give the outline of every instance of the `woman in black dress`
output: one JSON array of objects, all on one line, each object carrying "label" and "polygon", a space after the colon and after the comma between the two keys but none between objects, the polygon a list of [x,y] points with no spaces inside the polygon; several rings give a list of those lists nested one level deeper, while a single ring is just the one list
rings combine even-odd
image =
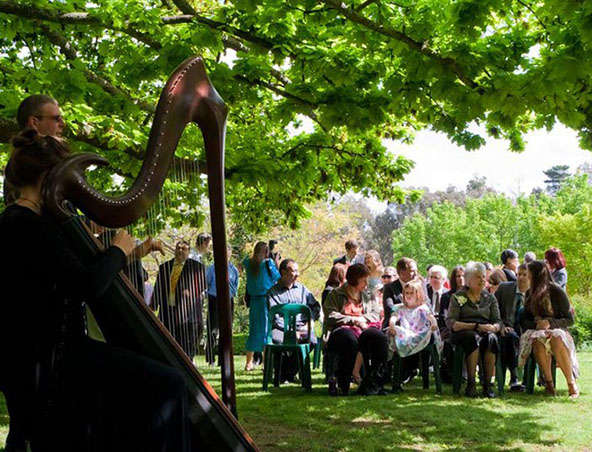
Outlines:
[{"label": "woman in black dress", "polygon": [[41,189],[45,174],[68,154],[61,140],[41,136],[29,129],[13,140],[14,149],[5,171],[5,179],[20,189],[20,197],[0,215],[0,285],[4,292],[0,302],[0,351],[4,361],[0,371],[0,388],[5,394],[11,419],[11,429],[7,450],[21,448],[25,439],[29,441],[33,451],[186,451],[188,446],[186,423],[186,395],[184,381],[174,369],[125,350],[88,339],[85,334],[84,302],[92,302],[103,294],[126,264],[126,257],[134,248],[134,240],[123,230],[116,235],[111,246],[90,265],[85,265],[77,259],[59,229],[42,214]]}]

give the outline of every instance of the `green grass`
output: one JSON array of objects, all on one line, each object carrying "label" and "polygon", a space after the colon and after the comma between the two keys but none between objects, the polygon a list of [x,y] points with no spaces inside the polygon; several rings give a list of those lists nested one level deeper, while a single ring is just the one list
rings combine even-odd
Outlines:
[{"label": "green grass", "polygon": [[[576,401],[569,401],[564,378],[558,370],[559,397],[547,398],[539,387],[534,396],[508,393],[503,397],[492,400],[466,398],[453,396],[449,385],[444,385],[443,395],[437,396],[433,389],[425,391],[421,388],[419,378],[407,386],[402,394],[377,397],[351,396],[347,398],[329,398],[321,373],[316,370],[313,375],[313,394],[308,394],[296,384],[286,384],[265,393],[261,391],[262,370],[243,372],[244,358],[236,356],[237,399],[240,421],[263,451],[440,451],[592,451],[592,395],[588,390],[592,385],[592,352],[586,351],[579,354],[581,371],[580,386],[583,395]],[[0,400],[0,441],[4,442],[8,420],[3,400]],[[218,370],[203,366],[203,373],[216,390],[220,389]]]}]

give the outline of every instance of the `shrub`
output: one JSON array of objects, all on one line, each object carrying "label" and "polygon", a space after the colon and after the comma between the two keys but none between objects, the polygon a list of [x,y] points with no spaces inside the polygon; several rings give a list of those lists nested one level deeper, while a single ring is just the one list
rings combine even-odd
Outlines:
[{"label": "shrub", "polygon": [[575,324],[570,330],[574,339],[577,348],[580,348],[585,345],[592,343],[592,299],[579,295],[573,295],[571,300],[575,310]]}]

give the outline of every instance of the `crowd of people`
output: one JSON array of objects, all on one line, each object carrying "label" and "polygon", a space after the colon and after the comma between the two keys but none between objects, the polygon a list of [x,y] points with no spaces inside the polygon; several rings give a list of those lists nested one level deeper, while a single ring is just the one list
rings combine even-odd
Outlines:
[{"label": "crowd of people", "polygon": [[[271,306],[287,303],[299,303],[309,305],[313,318],[322,320],[322,342],[326,359],[332,366],[326,371],[331,395],[349,395],[352,383],[357,384],[359,394],[379,394],[384,392],[383,386],[391,377],[391,358],[395,354],[402,358],[404,383],[418,374],[419,352],[433,344],[440,354],[441,375],[444,382],[452,383],[453,351],[460,346],[464,353],[465,394],[469,397],[477,397],[477,374],[481,379],[483,397],[495,397],[492,381],[494,377],[496,360],[502,359],[510,374],[510,391],[525,391],[518,372],[532,353],[540,368],[542,385],[550,396],[556,393],[551,372],[552,356],[564,374],[571,399],[578,396],[578,364],[573,340],[568,330],[574,321],[574,312],[566,292],[567,275],[565,259],[559,248],[549,248],[541,261],[531,252],[526,253],[522,263],[514,250],[507,249],[502,252],[497,267],[488,262],[472,262],[454,267],[450,273],[442,265],[429,265],[425,278],[421,275],[414,259],[401,257],[394,267],[385,267],[377,250],[360,253],[357,242],[350,240],[345,243],[345,254],[334,260],[319,303],[306,287],[297,282],[298,266],[291,258],[278,262],[270,257],[267,244],[259,242],[252,257],[243,261],[247,272],[247,296],[250,300],[250,326],[246,370],[253,369],[253,353],[263,351],[266,339],[266,312]],[[282,324],[273,325],[273,342],[282,342]],[[286,368],[285,380],[294,379],[295,369]],[[315,343],[318,338],[305,336],[303,331],[300,340]]]},{"label": "crowd of people", "polygon": [[[150,240],[137,244],[125,230],[105,239],[105,250],[90,264],[81,263],[57,226],[44,215],[42,192],[45,175],[70,154],[67,147],[59,137],[65,124],[56,101],[46,96],[31,96],[20,105],[17,118],[23,131],[13,142],[13,151],[4,173],[7,207],[0,217],[1,279],[5,293],[0,329],[4,364],[0,369],[0,389],[5,394],[10,417],[10,433],[5,450],[25,450],[27,441],[38,450],[83,450],[90,442],[95,450],[188,450],[186,389],[182,377],[171,367],[88,337],[84,305],[100,298],[122,270],[127,274],[189,357],[193,356],[204,330],[203,305],[208,298],[206,345],[210,365],[217,357],[218,305],[214,270],[205,259],[212,237],[205,233],[198,235],[192,256],[191,245],[182,239],[175,244],[174,258],[160,265],[154,288],[145,285],[146,277],[139,262],[148,252],[164,250],[159,242]],[[267,341],[283,342],[284,326],[282,317],[275,317],[268,332],[267,311],[274,306],[295,303],[307,305],[312,319],[297,318],[297,340],[314,344],[320,340],[331,367],[327,369],[330,394],[348,395],[353,381],[363,394],[381,394],[389,374],[389,358],[396,354],[402,358],[406,382],[418,372],[418,352],[433,344],[441,354],[443,380],[450,379],[453,347],[462,347],[466,358],[466,396],[476,397],[477,366],[482,374],[483,396],[494,397],[491,383],[496,359],[504,359],[510,373],[510,389],[523,390],[516,371],[532,354],[540,367],[547,394],[556,395],[550,366],[552,356],[566,378],[570,397],[578,397],[578,362],[569,328],[574,323],[574,311],[565,290],[567,282],[565,259],[560,250],[551,247],[540,261],[528,252],[520,264],[517,253],[509,249],[501,253],[501,269],[489,263],[472,262],[454,267],[450,273],[440,265],[430,266],[424,279],[412,258],[401,257],[394,267],[385,267],[377,250],[360,253],[357,242],[350,240],[345,243],[346,254],[334,260],[320,303],[300,281],[298,263],[293,259],[282,259],[264,242],[256,243],[252,256],[243,261],[249,317],[246,370],[252,370]],[[239,271],[228,259],[230,298],[237,296]],[[286,380],[295,379],[298,364],[287,355],[280,370]],[[322,337],[318,339],[308,327],[309,320],[322,320]]]}]

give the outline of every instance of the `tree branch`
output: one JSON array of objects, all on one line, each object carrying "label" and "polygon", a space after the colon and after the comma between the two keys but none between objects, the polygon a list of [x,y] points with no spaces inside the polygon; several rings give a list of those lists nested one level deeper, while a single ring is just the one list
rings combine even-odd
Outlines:
[{"label": "tree branch", "polygon": [[122,32],[132,37],[156,50],[162,50],[162,45],[148,34],[141,32],[130,27],[126,27],[122,28],[114,27],[112,23],[102,21],[100,18],[94,16],[87,12],[77,12],[63,13],[38,7],[32,8],[11,0],[0,0],[0,13],[4,13],[19,16],[25,18],[34,19],[62,24],[83,25],[90,25],[99,26],[105,29],[109,29]]},{"label": "tree branch", "polygon": [[[87,69],[84,69],[84,74],[88,81],[98,85],[106,92],[112,95],[122,96],[144,110],[151,113],[155,113],[155,106],[141,99],[136,99],[128,92],[120,88],[113,85],[109,81]],[[67,60],[73,61],[77,59],[77,52],[73,46],[60,34],[52,30],[45,24],[38,25],[51,43],[57,46],[61,49]]]},{"label": "tree branch", "polygon": [[429,48],[426,42],[419,42],[399,31],[387,26],[372,21],[357,13],[356,11],[349,8],[344,3],[339,0],[320,0],[324,3],[330,6],[341,13],[350,21],[361,25],[378,33],[406,44],[409,48],[429,58],[434,60],[444,67],[452,71],[463,84],[482,93],[483,89],[474,81],[464,74],[462,70],[454,59],[447,57],[443,57],[433,50]]}]

